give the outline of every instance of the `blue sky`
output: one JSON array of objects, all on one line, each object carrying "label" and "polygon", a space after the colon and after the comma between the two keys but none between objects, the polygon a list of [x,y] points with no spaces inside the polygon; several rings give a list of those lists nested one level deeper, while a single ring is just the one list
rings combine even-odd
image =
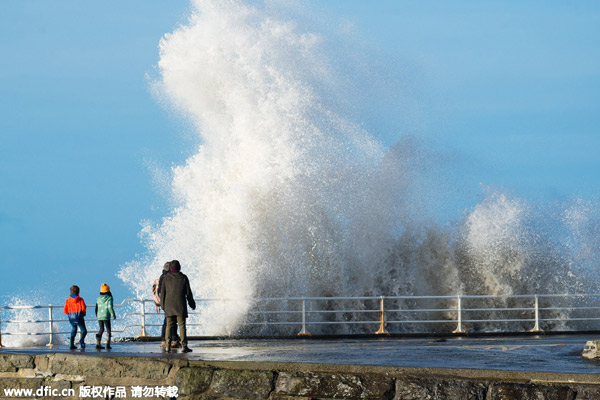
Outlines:
[{"label": "blue sky", "polygon": [[[169,213],[169,205],[152,173],[153,165],[165,168],[182,162],[194,150],[189,127],[161,105],[151,94],[148,76],[155,76],[159,39],[185,20],[190,7],[187,1],[134,0],[125,2],[27,1],[7,0],[0,2],[0,218],[0,265],[4,280],[0,296],[26,295],[46,302],[64,298],[70,285],[78,282],[84,296],[95,297],[101,282],[110,283],[119,299],[129,295],[114,275],[121,265],[145,250],[137,237],[142,219],[158,220]],[[544,201],[559,201],[576,196],[597,198],[600,188],[600,3],[546,1],[500,2],[388,1],[331,0],[314,2],[316,8],[353,24],[363,41],[385,60],[405,90],[402,101],[383,114],[365,112],[363,123],[389,146],[402,134],[413,134],[467,160],[474,192],[480,183],[507,188],[519,196]]]}]

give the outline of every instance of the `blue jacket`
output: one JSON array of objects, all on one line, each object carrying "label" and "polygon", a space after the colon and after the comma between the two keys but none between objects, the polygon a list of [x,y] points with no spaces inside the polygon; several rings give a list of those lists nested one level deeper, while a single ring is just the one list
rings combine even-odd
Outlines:
[{"label": "blue jacket", "polygon": [[64,313],[67,314],[71,323],[75,323],[83,321],[84,317],[86,314],[86,306],[85,302],[82,297],[76,296],[70,296],[66,301],[64,308]]}]

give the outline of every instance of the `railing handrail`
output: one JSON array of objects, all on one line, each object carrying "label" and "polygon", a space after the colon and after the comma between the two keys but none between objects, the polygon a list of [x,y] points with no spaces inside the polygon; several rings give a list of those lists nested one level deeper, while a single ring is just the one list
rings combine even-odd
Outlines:
[{"label": "railing handrail", "polygon": [[[356,324],[378,324],[379,328],[376,334],[388,334],[385,325],[406,324],[439,324],[454,323],[458,325],[453,333],[466,333],[465,324],[492,323],[536,323],[531,332],[541,332],[539,322],[600,321],[593,316],[586,318],[577,315],[561,316],[559,312],[570,312],[588,310],[600,310],[600,306],[557,303],[552,299],[573,299],[600,298],[600,293],[548,293],[544,294],[518,294],[496,295],[477,294],[435,295],[347,296],[281,297],[235,298],[218,298],[214,297],[197,299],[197,304],[217,302],[243,302],[255,306],[261,303],[268,305],[273,302],[286,303],[285,309],[252,309],[245,314],[254,318],[242,323],[241,326],[283,326],[292,325],[301,326],[300,335],[310,335],[306,326]],[[0,310],[48,310],[49,318],[30,318],[0,319],[0,348],[1,346],[2,324],[34,324],[45,323],[49,324],[49,330],[45,332],[4,332],[4,335],[49,335],[52,346],[52,335],[69,333],[53,331],[53,324],[68,322],[68,319],[55,319],[52,310],[63,309],[62,305],[48,305],[8,305],[0,306]],[[155,323],[147,323],[147,317],[160,314],[153,307],[147,310],[146,304],[155,302],[148,298],[128,298],[113,306],[120,309],[130,304],[139,304],[139,311],[119,313],[119,321],[140,317],[139,323],[129,324],[112,332],[121,333],[130,328],[141,328],[140,336],[147,336],[146,327],[157,327],[162,325]],[[519,302],[499,304],[496,308],[488,302],[474,304],[472,300],[499,300],[505,302],[515,299],[526,300],[525,304]],[[359,314],[362,317],[330,321],[326,315]],[[430,303],[420,307],[415,303],[425,301],[445,301],[437,307]],[[288,316],[279,320],[267,320],[267,316],[280,316]],[[335,306],[336,302],[344,303],[350,306],[347,310],[341,306]],[[405,300],[414,308],[406,307],[406,303],[394,303],[399,300]],[[322,308],[323,301],[334,302],[334,306],[328,303],[327,308]],[[489,318],[482,317],[482,313],[492,312]],[[191,320],[188,326],[202,326]],[[539,304],[540,299],[546,300],[542,308]],[[202,311],[188,313],[192,315],[200,315]],[[379,313],[379,321],[374,318],[374,313]],[[93,314],[87,320],[96,321]],[[400,314],[408,319],[397,319]],[[396,317],[386,321],[386,316]],[[440,319],[440,313],[445,313],[444,318]],[[96,305],[89,305],[88,309],[93,309]],[[264,321],[256,320],[264,315]],[[464,319],[462,313],[469,313]],[[540,313],[545,313],[544,318],[540,317]],[[468,307],[462,306],[465,300]],[[311,321],[306,316],[313,316]],[[311,308],[305,306],[310,302]]]},{"label": "railing handrail", "polygon": [[[303,300],[310,301],[362,300],[378,300],[382,298],[386,300],[398,300],[449,299],[456,299],[456,295],[395,295],[391,296],[328,296],[305,297],[274,297],[238,298],[204,298],[196,299],[197,302],[228,301],[243,302],[278,301],[299,301]],[[564,294],[546,294],[494,295],[459,295],[463,299],[505,299],[534,298],[537,296],[539,298],[600,297],[600,293],[566,293]],[[64,305],[51,305],[6,305],[0,306],[0,309],[5,310],[46,309],[50,308],[55,309],[63,309]],[[128,303],[154,302],[154,300],[149,298],[128,298],[113,306],[119,308],[123,307]],[[88,307],[92,308],[96,305],[89,305]]]}]

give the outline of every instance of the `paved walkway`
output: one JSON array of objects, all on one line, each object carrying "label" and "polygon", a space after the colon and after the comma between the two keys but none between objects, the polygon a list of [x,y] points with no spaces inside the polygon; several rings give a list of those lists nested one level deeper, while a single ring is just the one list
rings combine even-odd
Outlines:
[{"label": "paved walkway", "polygon": [[[480,338],[419,339],[415,338],[333,339],[293,339],[289,340],[255,339],[196,340],[189,343],[194,352],[187,354],[165,354],[161,352],[158,342],[145,342],[115,343],[111,351],[98,351],[89,345],[85,351],[77,350],[72,352],[101,356],[106,354],[117,355],[165,356],[214,361],[258,361],[372,365],[406,367],[452,368],[490,370],[600,374],[600,362],[582,358],[581,353],[586,341],[600,338],[592,335],[567,335],[559,336]],[[52,348],[41,347],[31,348],[3,348],[0,353],[10,352],[43,354],[49,352],[71,352],[66,346],[56,346]]]}]

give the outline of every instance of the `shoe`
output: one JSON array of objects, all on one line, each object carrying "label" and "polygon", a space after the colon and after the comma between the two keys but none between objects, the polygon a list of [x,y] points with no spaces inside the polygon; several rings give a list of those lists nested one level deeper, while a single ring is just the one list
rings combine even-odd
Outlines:
[{"label": "shoe", "polygon": [[69,348],[72,350],[78,349],[77,348],[75,345],[71,344]]},{"label": "shoe", "polygon": [[96,336],[96,344],[95,348],[99,350],[104,349],[105,347],[101,345],[101,337],[97,335]]},{"label": "shoe", "polygon": [[193,350],[186,346],[184,346],[182,352],[184,353],[188,353],[193,351]]},{"label": "shoe", "polygon": [[172,341],[171,344],[171,348],[176,348],[174,349],[180,348],[182,347],[180,342],[178,341]]},{"label": "shoe", "polygon": [[80,347],[82,350],[86,348],[85,342],[80,342]]},{"label": "shoe", "polygon": [[167,345],[165,341],[162,341],[160,347],[162,351],[163,349],[163,351],[167,349]]}]

